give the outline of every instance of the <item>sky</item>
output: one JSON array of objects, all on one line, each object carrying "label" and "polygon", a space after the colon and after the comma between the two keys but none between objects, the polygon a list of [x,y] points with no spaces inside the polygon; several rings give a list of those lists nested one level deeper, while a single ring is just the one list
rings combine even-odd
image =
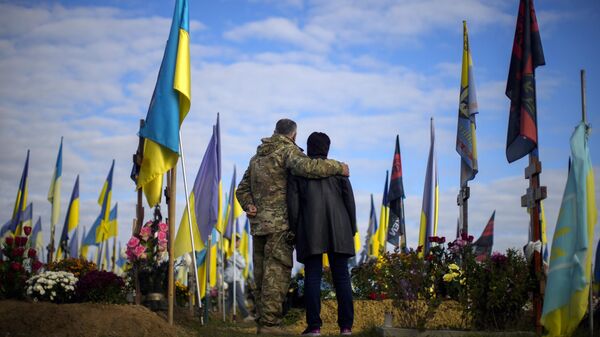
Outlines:
[{"label": "sky", "polygon": [[[458,0],[375,0],[365,1],[317,0],[190,1],[192,104],[182,130],[188,184],[191,188],[219,112],[221,120],[223,187],[228,192],[234,165],[240,178],[261,139],[272,134],[276,120],[289,117],[298,123],[298,144],[304,148],[309,134],[314,131],[326,132],[331,138],[330,157],[348,163],[356,200],[359,226],[363,240],[367,229],[371,193],[379,210],[386,171],[391,170],[395,139],[399,134],[402,157],[408,246],[416,247],[429,143],[429,120],[434,117],[439,173],[440,195],[438,235],[454,238],[458,213],[457,201],[460,161],[455,149],[462,49],[462,20],[467,20],[478,100],[477,133],[480,172],[470,184],[469,229],[477,238],[496,209],[494,250],[519,249],[528,241],[529,216],[519,202],[529,183],[524,178],[525,158],[508,165],[505,154],[509,101],[504,94],[519,1]],[[64,137],[60,232],[76,174],[80,174],[80,225],[89,228],[101,209],[96,202],[112,160],[116,160],[112,202],[119,202],[119,240],[125,242],[130,235],[137,197],[129,173],[138,142],[139,120],[146,116],[172,18],[174,1],[137,0],[121,1],[0,1],[0,219],[3,224],[11,215],[27,149],[31,150],[29,177],[29,198],[34,204],[34,220],[41,216],[45,240],[49,240],[50,204],[47,197],[60,139]],[[536,69],[540,155],[543,167],[540,183],[549,189],[545,207],[551,241],[566,181],[570,136],[581,118],[580,69],[586,69],[588,121],[593,127],[600,124],[600,2],[548,0],[535,2],[546,64]],[[600,197],[600,138],[594,129],[589,138],[596,179],[596,195]],[[186,204],[180,165],[177,190],[177,225]],[[146,204],[146,220],[151,214]]]}]

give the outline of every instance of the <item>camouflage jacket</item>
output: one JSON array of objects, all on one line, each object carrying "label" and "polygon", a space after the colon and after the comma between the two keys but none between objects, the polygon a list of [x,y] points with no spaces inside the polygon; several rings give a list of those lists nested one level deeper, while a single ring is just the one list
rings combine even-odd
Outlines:
[{"label": "camouflage jacket", "polygon": [[343,168],[339,161],[324,159],[312,159],[306,156],[302,151],[290,138],[275,133],[272,137],[262,139],[262,144],[258,146],[256,155],[251,158],[249,165],[237,188],[236,194],[237,198],[244,210],[251,204],[255,205],[257,209],[257,215],[250,219],[252,235],[264,235],[289,229],[286,199],[287,193],[287,182],[288,172],[297,175],[309,178],[323,178],[335,175],[342,174]]}]

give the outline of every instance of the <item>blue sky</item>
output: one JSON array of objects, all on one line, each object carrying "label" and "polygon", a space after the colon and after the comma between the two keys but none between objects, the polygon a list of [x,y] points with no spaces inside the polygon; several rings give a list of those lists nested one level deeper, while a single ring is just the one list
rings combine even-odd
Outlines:
[{"label": "blue sky", "polygon": [[[477,121],[480,172],[471,184],[470,227],[477,237],[496,208],[496,251],[526,244],[529,219],[519,200],[528,185],[523,176],[526,159],[509,165],[504,154],[509,102],[504,92],[514,32],[518,1],[475,0],[351,1],[254,0],[246,1],[190,1],[192,72],[192,108],[183,125],[188,181],[193,181],[218,112],[222,123],[224,188],[228,190],[233,165],[237,166],[240,177],[261,138],[271,134],[277,119],[288,116],[299,123],[298,145],[303,146],[311,131],[325,131],[332,139],[330,156],[349,163],[357,202],[359,229],[366,230],[371,192],[379,204],[386,170],[391,168],[395,136],[400,134],[406,199],[406,217],[409,245],[416,246],[429,138],[429,118],[435,120],[440,177],[440,235],[453,236],[458,214],[456,202],[459,174],[459,157],[454,151],[462,49],[462,19],[468,22],[480,112]],[[0,157],[0,219],[9,219],[27,148],[31,149],[30,198],[34,203],[34,212],[48,230],[50,206],[46,198],[60,137],[64,136],[61,228],[69,197],[77,173],[81,175],[81,225],[90,226],[100,210],[95,202],[113,158],[116,162],[113,200],[119,202],[120,240],[126,241],[134,213],[135,187],[128,177],[137,142],[138,119],[145,117],[164,48],[173,9],[173,1],[0,1]],[[537,69],[540,152],[543,165],[542,184],[548,186],[547,214],[551,236],[555,224],[566,177],[570,135],[580,118],[579,68],[587,69],[588,116],[593,126],[599,125],[600,55],[600,4],[596,1],[568,1],[548,0],[535,2],[547,65]],[[590,140],[599,191],[598,153],[600,138],[593,130]],[[181,175],[178,180],[178,220],[185,201]]]}]

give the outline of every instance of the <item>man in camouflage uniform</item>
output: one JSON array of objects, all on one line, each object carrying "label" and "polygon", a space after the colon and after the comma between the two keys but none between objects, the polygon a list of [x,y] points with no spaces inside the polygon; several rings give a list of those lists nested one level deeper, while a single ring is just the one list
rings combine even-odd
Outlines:
[{"label": "man in camouflage uniform", "polygon": [[280,334],[285,332],[279,326],[282,319],[282,306],[289,287],[293,262],[292,258],[293,246],[293,233],[289,230],[286,199],[288,172],[310,178],[321,178],[337,175],[349,175],[347,165],[334,160],[308,158],[295,143],[296,131],[296,123],[288,118],[277,121],[275,132],[271,137],[262,139],[262,144],[258,146],[256,155],[251,158],[249,165],[237,189],[236,196],[247,215],[251,224],[251,233],[253,237],[253,250],[254,278],[256,285],[256,309],[258,328],[258,333]]}]

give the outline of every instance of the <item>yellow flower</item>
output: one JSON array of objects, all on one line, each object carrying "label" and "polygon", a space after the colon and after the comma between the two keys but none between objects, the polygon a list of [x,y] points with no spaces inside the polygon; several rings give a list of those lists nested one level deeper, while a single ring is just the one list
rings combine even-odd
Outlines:
[{"label": "yellow flower", "polygon": [[448,273],[443,276],[443,280],[446,282],[450,282],[453,281],[454,278],[456,274],[454,273]]},{"label": "yellow flower", "polygon": [[461,268],[457,265],[453,263],[448,266],[450,270],[455,271],[461,270],[459,269]]}]

